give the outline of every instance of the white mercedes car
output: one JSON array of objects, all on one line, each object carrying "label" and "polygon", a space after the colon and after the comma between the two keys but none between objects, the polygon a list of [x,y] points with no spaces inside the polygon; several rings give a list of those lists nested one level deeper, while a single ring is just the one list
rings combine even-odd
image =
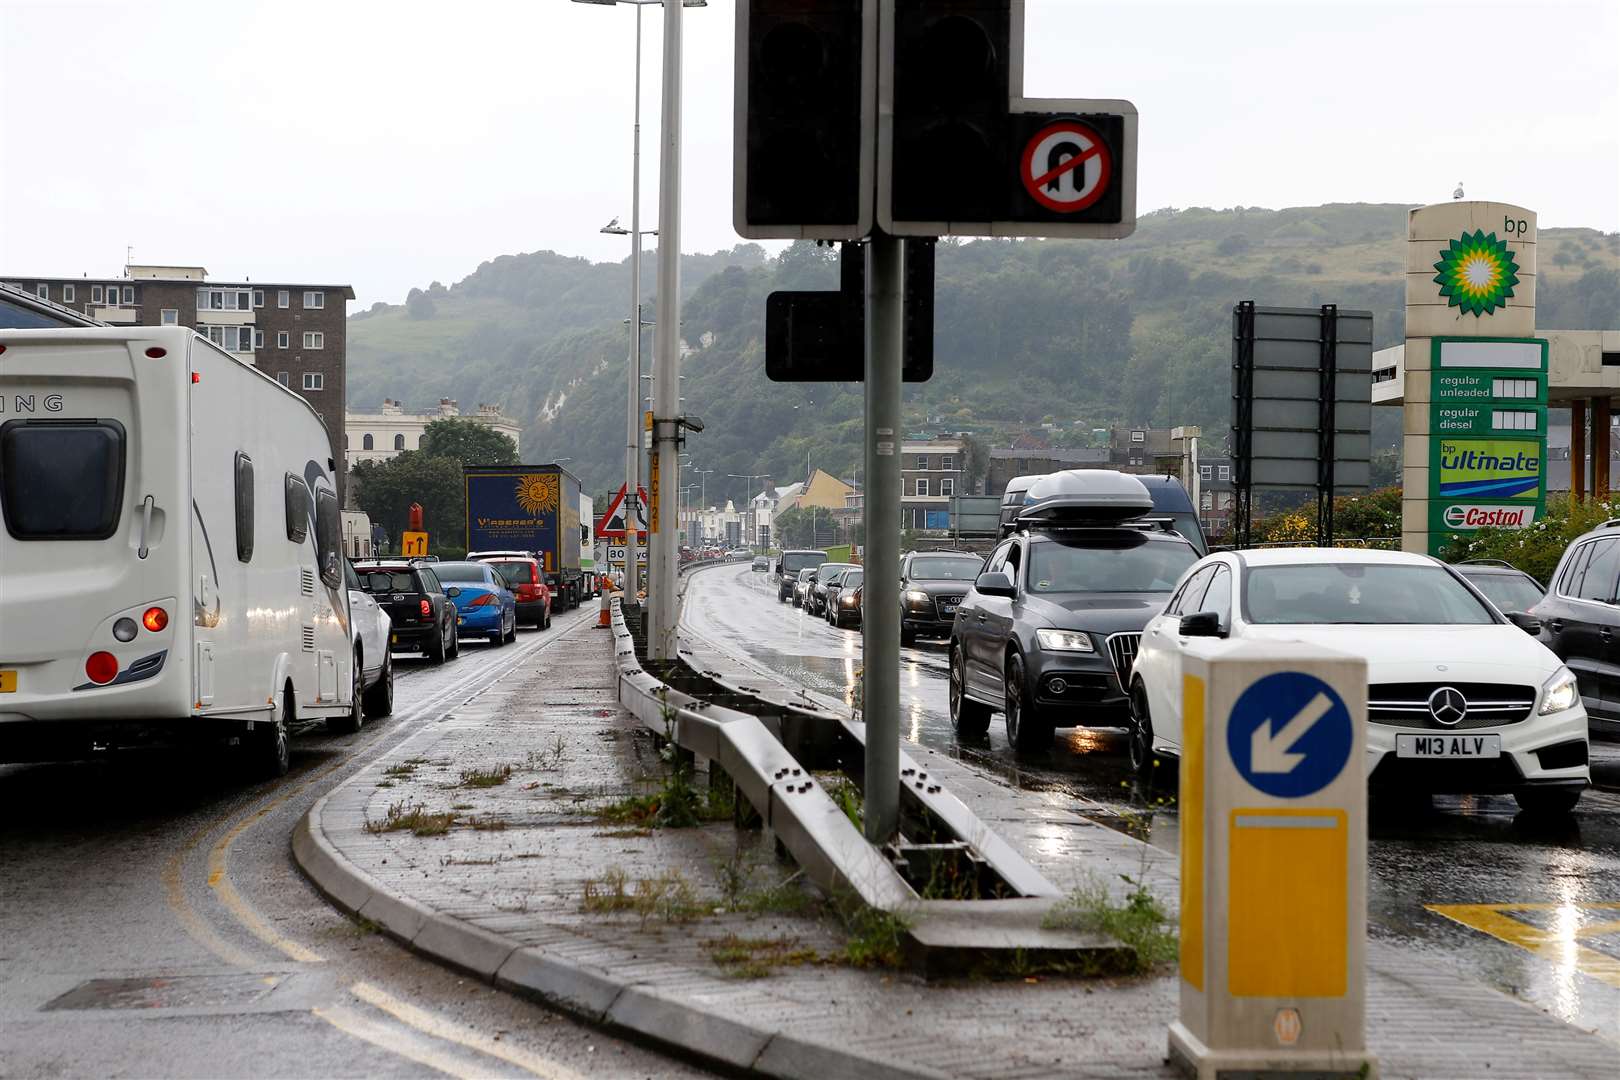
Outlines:
[{"label": "white mercedes car", "polygon": [[1288,548],[1215,553],[1198,562],[1183,576],[1165,609],[1145,626],[1131,672],[1131,763],[1145,770],[1156,753],[1179,754],[1181,743],[1181,652],[1194,636],[1307,642],[1366,658],[1369,678],[1366,772],[1372,785],[1417,793],[1512,794],[1524,810],[1558,814],[1572,809],[1589,781],[1588,723],[1572,672],[1538,640],[1539,622],[1521,612],[1505,617],[1453,569],[1424,555],[1363,550]]}]

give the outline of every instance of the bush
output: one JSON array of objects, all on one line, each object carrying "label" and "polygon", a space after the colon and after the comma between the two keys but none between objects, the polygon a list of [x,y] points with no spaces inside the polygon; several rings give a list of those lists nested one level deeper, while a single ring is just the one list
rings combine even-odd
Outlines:
[{"label": "bush", "polygon": [[[1339,496],[1334,503],[1334,540],[1392,539],[1398,543],[1401,531],[1401,488],[1388,487],[1357,496]],[[1271,514],[1255,522],[1252,530],[1254,543],[1289,544],[1311,544],[1315,542],[1315,506],[1313,501],[1307,508]]]},{"label": "bush", "polygon": [[1471,535],[1451,534],[1441,556],[1453,562],[1469,559],[1501,559],[1547,584],[1562,555],[1572,540],[1612,517],[1620,516],[1620,499],[1609,501],[1590,500],[1573,504],[1567,495],[1553,495],[1548,498],[1546,514],[1527,529],[1482,529]]}]

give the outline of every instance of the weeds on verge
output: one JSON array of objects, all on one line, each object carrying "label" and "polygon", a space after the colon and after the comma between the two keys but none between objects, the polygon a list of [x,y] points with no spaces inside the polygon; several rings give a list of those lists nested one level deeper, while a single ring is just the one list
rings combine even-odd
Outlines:
[{"label": "weeds on verge", "polygon": [[507,827],[506,819],[494,814],[473,815],[468,819],[468,823],[475,831],[504,831]]},{"label": "weeds on verge", "polygon": [[486,769],[463,769],[460,774],[460,787],[491,788],[505,783],[511,778],[512,768],[509,764]]},{"label": "weeds on verge", "polygon": [[526,764],[529,769],[544,772],[557,770],[564,759],[566,747],[563,737],[559,734],[552,745],[542,750],[530,750],[526,757]]},{"label": "weeds on verge", "polygon": [[820,777],[823,788],[858,831],[864,829],[864,802],[862,792],[851,780],[841,775],[837,775],[830,777],[824,776]]},{"label": "weeds on verge", "polygon": [[368,833],[378,833],[409,830],[415,836],[437,836],[446,834],[455,821],[455,814],[450,812],[429,813],[424,805],[420,803],[408,806],[403,800],[389,806],[383,819],[377,820],[366,817],[364,827]]},{"label": "weeds on verge", "polygon": [[665,708],[666,742],[659,752],[664,774],[659,787],[654,791],[624,798],[597,809],[594,813],[604,822],[628,825],[640,828],[689,828],[708,822],[731,819],[735,806],[735,792],[732,784],[711,784],[706,791],[701,791],[693,784],[693,771],[689,756],[681,753],[673,738],[674,712]]},{"label": "weeds on verge", "polygon": [[595,914],[633,914],[639,916],[643,928],[653,920],[669,923],[691,922],[706,912],[691,884],[677,871],[669,871],[657,877],[638,879],[630,889],[626,872],[615,866],[600,879],[588,879],[584,882],[581,908],[583,912]]},{"label": "weeds on verge", "polygon": [[797,939],[743,938],[731,933],[718,940],[707,942],[705,946],[716,964],[726,976],[741,979],[752,979],[766,977],[779,967],[820,963],[823,959],[816,950],[801,946]]},{"label": "weeds on verge", "polygon": [[1130,947],[1135,954],[1135,963],[1126,971],[1133,974],[1149,972],[1173,961],[1177,955],[1178,939],[1172,920],[1157,899],[1140,880],[1120,875],[1132,888],[1121,903],[1114,900],[1106,883],[1101,880],[1092,880],[1077,888],[1050,910],[1041,923],[1044,928],[1109,934]]},{"label": "weeds on verge", "polygon": [[910,921],[897,914],[881,910],[853,900],[840,906],[839,913],[848,936],[844,948],[844,961],[855,967],[897,967],[901,965],[903,939],[911,927]]},{"label": "weeds on verge", "polygon": [[732,913],[797,915],[806,913],[819,903],[816,899],[799,886],[799,879],[804,876],[802,870],[774,883],[755,885],[755,875],[763,867],[740,851],[728,859],[717,861],[715,869],[720,882],[722,899],[720,910]]}]

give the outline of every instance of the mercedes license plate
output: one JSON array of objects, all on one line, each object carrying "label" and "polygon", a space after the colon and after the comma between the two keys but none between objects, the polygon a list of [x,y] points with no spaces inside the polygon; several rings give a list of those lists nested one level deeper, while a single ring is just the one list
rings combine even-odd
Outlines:
[{"label": "mercedes license plate", "polygon": [[1430,735],[1397,734],[1396,756],[1403,759],[1420,758],[1488,758],[1492,759],[1501,757],[1501,736],[1497,734],[1475,735],[1455,733]]}]

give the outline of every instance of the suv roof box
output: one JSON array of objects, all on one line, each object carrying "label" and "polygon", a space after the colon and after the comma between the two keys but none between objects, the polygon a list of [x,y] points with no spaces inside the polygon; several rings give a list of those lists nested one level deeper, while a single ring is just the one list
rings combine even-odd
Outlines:
[{"label": "suv roof box", "polygon": [[1146,515],[1154,509],[1153,498],[1144,484],[1134,476],[1111,470],[1067,470],[1040,477],[1028,487],[1022,509],[1017,514],[1018,524],[1028,527],[1118,523]]}]

